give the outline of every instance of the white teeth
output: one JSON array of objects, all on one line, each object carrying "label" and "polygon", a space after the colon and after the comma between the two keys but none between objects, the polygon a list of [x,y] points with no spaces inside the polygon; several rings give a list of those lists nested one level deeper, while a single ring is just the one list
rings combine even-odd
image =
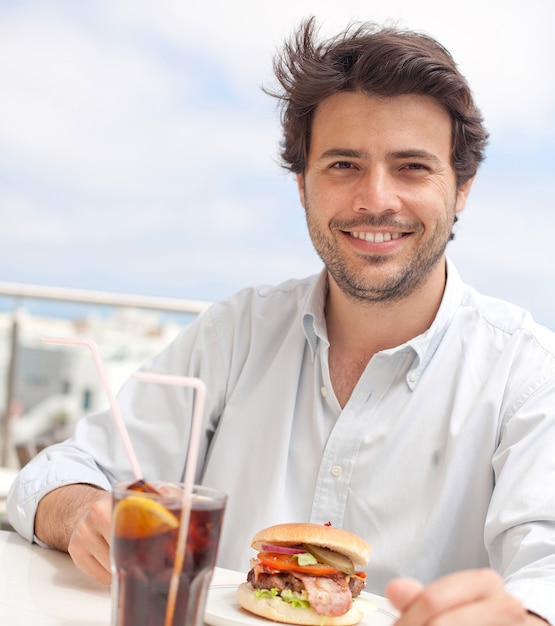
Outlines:
[{"label": "white teeth", "polygon": [[351,232],[350,234],[355,238],[361,239],[369,242],[378,243],[398,239],[402,237],[402,233],[385,233],[379,232],[375,233],[367,232]]}]

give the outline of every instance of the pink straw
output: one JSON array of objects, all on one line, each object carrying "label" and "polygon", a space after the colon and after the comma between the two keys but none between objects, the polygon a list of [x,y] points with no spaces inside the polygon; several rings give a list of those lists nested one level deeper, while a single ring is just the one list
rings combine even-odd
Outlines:
[{"label": "pink straw", "polygon": [[139,380],[188,387],[194,387],[195,395],[191,429],[184,478],[184,484],[181,517],[175,558],[170,585],[165,622],[165,626],[171,626],[174,613],[179,581],[179,576],[183,567],[192,502],[192,495],[200,442],[202,419],[206,394],[206,387],[203,381],[197,378],[171,375],[165,375],[143,372],[137,372],[132,375]]},{"label": "pink straw", "polygon": [[43,342],[52,344],[75,345],[88,347],[91,352],[95,364],[102,384],[105,392],[120,435],[133,472],[135,480],[141,480],[143,477],[135,452],[133,448],[119,408],[109,384],[97,344],[93,341],[89,339],[66,338],[60,337],[43,337]]},{"label": "pink straw", "polygon": [[[206,395],[206,387],[203,381],[197,378],[142,372],[136,372],[132,376],[139,380],[177,386],[191,387],[195,389],[195,394],[191,430],[187,453],[187,460],[185,470],[181,517],[174,566],[171,579],[165,621],[165,626],[170,626],[173,620],[180,574],[184,560],[191,509],[192,494],[199,449],[203,413]],[[136,480],[142,479],[142,474],[120,411],[108,381],[100,354],[96,343],[89,339],[84,339],[53,337],[43,337],[44,343],[87,346],[90,350],[107,397]]]}]

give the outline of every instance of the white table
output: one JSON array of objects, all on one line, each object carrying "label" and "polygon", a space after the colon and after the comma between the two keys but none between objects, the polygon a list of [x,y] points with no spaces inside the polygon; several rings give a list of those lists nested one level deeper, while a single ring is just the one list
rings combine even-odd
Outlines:
[{"label": "white table", "polygon": [[18,626],[104,626],[110,625],[110,593],[108,588],[92,581],[76,569],[68,555],[52,550],[43,549],[36,545],[31,545],[14,532],[0,531],[0,622],[7,625]]},{"label": "white table", "polygon": [[[111,601],[109,588],[93,581],[77,570],[69,556],[54,550],[49,550],[29,543],[14,532],[0,531],[0,624],[12,626],[110,626]],[[213,626],[232,624],[264,626],[270,623],[242,612],[234,603],[235,586],[245,580],[246,574],[216,567],[208,597],[206,621]],[[388,626],[394,623],[394,613],[385,599],[369,595],[373,603],[373,607],[360,626]]]},{"label": "white table", "polygon": [[[69,556],[54,550],[45,549],[29,543],[14,532],[0,530],[0,624],[14,626],[110,626],[111,599],[109,588],[93,581],[77,570]],[[241,582],[246,575],[217,568],[214,579],[222,588],[225,583]]]}]

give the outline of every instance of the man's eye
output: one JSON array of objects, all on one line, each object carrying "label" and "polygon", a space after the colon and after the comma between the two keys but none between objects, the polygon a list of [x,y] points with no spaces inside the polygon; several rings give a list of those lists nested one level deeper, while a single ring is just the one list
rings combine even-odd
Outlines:
[{"label": "man's eye", "polygon": [[425,165],[420,163],[409,163],[404,166],[405,169],[412,170],[426,170],[429,168]]},{"label": "man's eye", "polygon": [[336,162],[331,166],[335,169],[349,169],[353,168],[353,164],[349,162],[343,161],[339,161],[341,162]]}]

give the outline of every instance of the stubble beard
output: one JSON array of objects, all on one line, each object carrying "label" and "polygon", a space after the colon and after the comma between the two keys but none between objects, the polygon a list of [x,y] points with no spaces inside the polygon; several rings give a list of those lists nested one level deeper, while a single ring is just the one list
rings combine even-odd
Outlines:
[{"label": "stubble beard", "polygon": [[356,302],[377,303],[396,302],[408,297],[422,285],[438,262],[443,258],[448,242],[453,238],[452,229],[455,218],[454,209],[451,221],[446,214],[446,219],[438,223],[431,235],[420,241],[420,245],[406,258],[401,267],[388,274],[384,274],[382,279],[367,277],[364,269],[386,265],[390,260],[387,255],[365,255],[361,253],[358,258],[365,268],[360,272],[360,264],[356,267],[343,256],[333,233],[359,230],[365,227],[382,228],[390,227],[396,231],[411,232],[413,237],[418,235],[423,231],[420,223],[402,225],[387,216],[377,218],[370,215],[347,222],[335,220],[330,223],[330,228],[326,230],[312,215],[307,204],[306,216],[309,233],[316,251],[324,263],[329,273],[345,295]]}]

